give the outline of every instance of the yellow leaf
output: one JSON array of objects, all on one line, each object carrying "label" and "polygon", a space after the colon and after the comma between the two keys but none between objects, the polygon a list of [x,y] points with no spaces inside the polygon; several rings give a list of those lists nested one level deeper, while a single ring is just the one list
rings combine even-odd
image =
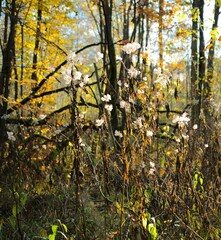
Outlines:
[{"label": "yellow leaf", "polygon": [[68,145],[71,147],[73,147],[73,145],[69,140]]},{"label": "yellow leaf", "polygon": [[116,205],[118,214],[123,213],[124,213],[124,209],[123,208],[119,202],[116,202]]},{"label": "yellow leaf", "polygon": [[36,191],[38,194],[42,194],[41,193],[43,189],[43,184],[41,183],[37,183],[36,186]]},{"label": "yellow leaf", "polygon": [[41,132],[43,134],[47,134],[48,131],[50,131],[50,128],[47,127],[47,128],[42,129]]},{"label": "yellow leaf", "polygon": [[44,171],[46,169],[45,166],[42,165],[40,168],[41,171]]},{"label": "yellow leaf", "polygon": [[214,45],[212,44],[208,44],[210,45],[207,45],[204,51],[208,50],[209,49]]},{"label": "yellow leaf", "polygon": [[214,28],[210,33],[210,35],[212,39],[216,39],[216,38],[219,33],[218,28]]},{"label": "yellow leaf", "polygon": [[147,217],[146,216],[142,216],[142,224],[145,229],[146,229],[147,225]]}]

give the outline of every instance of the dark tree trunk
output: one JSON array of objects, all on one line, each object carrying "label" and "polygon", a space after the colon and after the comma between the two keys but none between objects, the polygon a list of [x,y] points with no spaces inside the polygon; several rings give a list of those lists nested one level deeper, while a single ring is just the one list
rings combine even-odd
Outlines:
[{"label": "dark tree trunk", "polygon": [[[203,130],[204,138],[204,143],[208,145],[208,146],[205,150],[203,157],[202,167],[202,171],[204,178],[204,185],[205,189],[209,189],[211,186],[211,184],[218,189],[220,185],[220,178],[219,178],[221,171],[220,163],[219,162],[221,157],[220,142],[220,130],[216,123],[219,119],[217,120],[213,115],[211,108],[210,100],[211,92],[211,86],[213,78],[214,64],[215,46],[216,38],[212,36],[210,40],[210,45],[208,57],[207,68],[207,78],[204,82],[203,110],[205,118],[205,122]],[[219,1],[216,1],[215,4],[214,19],[212,29],[213,32],[218,26],[218,21],[220,9]]]},{"label": "dark tree trunk", "polygon": [[[122,57],[122,61],[119,74],[119,79],[122,83],[122,85],[124,84],[127,79],[127,69],[129,69],[131,65],[130,56],[124,52],[122,52],[121,57]],[[123,12],[124,10],[123,19],[123,38],[124,42],[127,42],[129,39],[129,32],[130,14],[132,3],[132,1],[130,1],[128,8],[124,7]],[[121,130],[123,131],[126,127],[126,113],[124,109],[122,109],[122,117]],[[124,0],[122,4],[126,5],[126,0]],[[124,100],[126,97],[126,96],[122,96]]]},{"label": "dark tree trunk", "polygon": [[159,52],[159,67],[160,67],[162,71],[163,69],[163,23],[164,7],[164,0],[160,0],[159,3],[159,18],[158,23],[159,25],[158,30],[159,28],[158,36]]},{"label": "dark tree trunk", "polygon": [[[6,127],[4,119],[2,118],[1,117],[6,114],[8,106],[8,100],[10,88],[10,81],[13,65],[13,54],[15,42],[15,37],[17,20],[16,5],[16,0],[13,0],[10,5],[7,5],[7,7],[10,12],[5,14],[5,20],[4,39],[4,43],[2,51],[2,67],[0,77],[0,95],[3,96],[0,103],[0,132],[1,132],[0,137],[0,146],[3,146],[4,141],[6,137]],[[4,146],[2,150],[4,153]],[[10,22],[9,24],[9,20],[10,18]],[[8,26],[10,23],[10,27]]]},{"label": "dark tree trunk", "polygon": [[[198,104],[197,109],[196,116],[199,117],[201,108],[202,106],[202,89],[203,83],[205,80],[205,67],[206,69],[205,61],[206,63],[205,54],[205,50],[204,31],[204,0],[200,0],[199,3],[199,18],[200,16],[199,23],[199,74],[198,87],[198,91],[197,96]],[[199,125],[200,123],[200,119],[198,117],[197,121]]]},{"label": "dark tree trunk", "polygon": [[[197,100],[198,92],[197,88],[198,72],[198,51],[197,47],[198,43],[198,23],[199,19],[198,14],[198,0],[194,0],[193,2],[192,9],[193,7],[192,26],[192,31],[191,50],[191,95],[191,99],[192,101]],[[198,108],[198,104],[196,104],[194,103],[192,107],[192,125],[194,125],[197,121],[198,115],[197,117]]]},{"label": "dark tree trunk", "polygon": [[110,64],[107,75],[110,83],[110,90],[109,90],[112,97],[112,101],[113,109],[111,112],[111,121],[112,131],[114,132],[118,127],[118,119],[117,110],[118,94],[117,75],[116,58],[115,51],[115,47],[113,42],[112,31],[112,15],[113,1],[111,0],[103,0],[102,3],[103,10],[105,22],[105,36],[107,43],[108,52],[108,56],[110,63]]},{"label": "dark tree trunk", "polygon": [[23,86],[22,84],[24,72],[24,25],[22,22],[21,27],[21,66],[20,81],[20,97],[24,96],[23,95]]},{"label": "dark tree trunk", "polygon": [[[215,38],[211,37],[210,41],[210,45],[208,57],[207,68],[207,81],[204,81],[204,99],[206,99],[210,97],[211,91],[211,82],[213,78],[214,62],[215,44]],[[220,12],[220,8],[219,1],[216,0],[215,4],[214,19],[212,29],[212,31],[216,29],[218,26],[218,21]]]},{"label": "dark tree trunk", "polygon": [[33,57],[32,74],[31,79],[35,81],[36,82],[34,86],[35,87],[36,87],[38,80],[37,71],[38,59],[38,55],[40,43],[41,26],[42,16],[42,0],[38,0],[38,5],[37,18],[36,35],[34,51]]}]

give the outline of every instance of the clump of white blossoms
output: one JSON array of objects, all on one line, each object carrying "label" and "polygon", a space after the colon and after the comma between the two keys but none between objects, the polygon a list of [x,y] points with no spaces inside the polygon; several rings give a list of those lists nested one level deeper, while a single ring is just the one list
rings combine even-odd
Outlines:
[{"label": "clump of white blossoms", "polygon": [[130,78],[136,78],[140,73],[141,72],[133,67],[132,66],[129,70],[128,68],[128,74]]},{"label": "clump of white blossoms", "polygon": [[11,132],[7,131],[8,139],[11,141],[16,141],[16,139],[13,132]]},{"label": "clump of white blossoms", "polygon": [[58,135],[59,134],[63,131],[59,129],[58,129],[54,131],[54,134]]},{"label": "clump of white blossoms", "polygon": [[132,43],[127,43],[127,44],[123,46],[122,50],[128,54],[134,53],[135,52],[142,47],[141,46],[139,43],[134,42]]},{"label": "clump of white blossoms", "polygon": [[122,57],[121,57],[117,55],[116,57],[116,61],[122,61]]},{"label": "clump of white blossoms", "polygon": [[124,82],[124,84],[120,79],[117,83],[119,87],[123,87],[128,88],[129,87],[128,83]]},{"label": "clump of white blossoms", "polygon": [[178,148],[177,150],[176,148],[174,151],[175,154],[178,154],[179,152]]},{"label": "clump of white blossoms", "polygon": [[109,94],[104,95],[102,98],[101,96],[101,100],[104,102],[108,102],[111,101],[111,95]]},{"label": "clump of white blossoms", "polygon": [[170,76],[167,74],[162,74],[162,72],[161,68],[156,68],[158,69],[154,69],[154,74],[156,74],[157,78],[154,82],[154,83],[158,83],[159,84],[163,87],[167,86],[170,82]]},{"label": "clump of white blossoms", "polygon": [[141,117],[137,117],[139,118],[132,123],[135,129],[141,129],[143,127],[142,118]]},{"label": "clump of white blossoms", "polygon": [[135,104],[135,99],[133,97],[129,96],[129,100],[128,100],[131,104]]},{"label": "clump of white blossoms", "polygon": [[149,173],[150,175],[154,175],[155,171],[155,163],[150,161],[150,168]]},{"label": "clump of white blossoms", "polygon": [[143,90],[138,89],[137,92],[137,93],[141,95],[145,94],[145,91]]},{"label": "clump of white blossoms", "polygon": [[66,68],[62,67],[61,72],[65,83],[68,85],[72,82],[76,83],[74,84],[79,84],[80,87],[83,87],[89,80],[89,79],[88,75],[85,75],[85,76],[82,80],[82,76],[83,74],[79,71],[75,71],[74,72],[73,67],[69,66]]},{"label": "clump of white blossoms", "polygon": [[174,123],[178,123],[179,127],[183,128],[186,124],[187,126],[187,124],[190,120],[190,118],[188,117],[186,112],[185,112],[180,116],[175,116],[172,122]]},{"label": "clump of white blossoms", "polygon": [[122,138],[123,136],[123,135],[120,131],[116,130],[115,130],[114,134],[117,138],[118,137]]},{"label": "clump of white blossoms", "polygon": [[62,75],[65,83],[68,85],[72,82],[73,79],[72,74],[72,68],[68,67],[69,68],[62,67],[61,70]]},{"label": "clump of white blossoms", "polygon": [[79,85],[82,89],[84,86],[84,85],[88,83],[90,79],[89,80],[89,75],[85,75],[82,82],[79,83]]},{"label": "clump of white blossoms", "polygon": [[40,120],[42,120],[46,118],[48,116],[44,114],[40,114],[39,117]]},{"label": "clump of white blossoms", "polygon": [[[9,117],[10,116],[5,114],[1,116],[1,119],[8,119]],[[0,100],[1,100],[1,99],[0,98]]]},{"label": "clump of white blossoms", "polygon": [[152,137],[153,136],[153,132],[149,130],[147,130],[146,133],[147,137]]},{"label": "clump of white blossoms", "polygon": [[89,80],[89,75],[85,75],[83,81],[86,85],[88,83],[90,79]]},{"label": "clump of white blossoms", "polygon": [[120,108],[125,109],[126,112],[130,112],[131,108],[131,107],[130,103],[127,102],[123,100],[121,101],[120,102]]},{"label": "clump of white blossoms", "polygon": [[183,139],[188,141],[189,139],[189,135],[188,135],[184,133],[183,132],[182,137]]},{"label": "clump of white blossoms", "polygon": [[42,148],[46,150],[47,148],[48,147],[44,144],[43,143]]},{"label": "clump of white blossoms", "polygon": [[113,105],[111,104],[105,104],[105,108],[106,110],[111,112],[113,109]]},{"label": "clump of white blossoms", "polygon": [[155,73],[153,74],[157,74],[155,75],[159,76],[163,73],[162,72],[161,68],[155,68],[153,72]]},{"label": "clump of white blossoms", "polygon": [[[102,101],[108,103],[110,100],[111,102],[111,95],[109,94],[107,94],[102,97],[101,98]],[[113,105],[111,104],[105,104],[105,109],[108,111],[112,111],[113,109]]]},{"label": "clump of white blossoms", "polygon": [[80,63],[81,65],[81,61],[79,57],[77,57],[76,53],[72,51],[68,54],[67,58],[67,65],[65,68],[64,65],[61,69],[61,71],[65,84],[69,85],[70,83],[74,82],[75,86],[77,84],[79,84],[80,87],[82,87],[89,82],[89,76],[87,75],[86,74],[83,78],[82,75],[83,75],[82,72],[76,70],[75,65],[76,63]]},{"label": "clump of white blossoms", "polygon": [[146,81],[148,80],[147,77],[143,77],[143,81],[147,82]]},{"label": "clump of white blossoms", "polygon": [[67,63],[71,65],[73,65],[76,61],[76,53],[72,51],[68,54],[67,59]]},{"label": "clump of white blossoms", "polygon": [[100,118],[102,119],[96,119],[95,124],[95,126],[99,127],[103,125],[104,123],[104,119]]},{"label": "clump of white blossoms", "polygon": [[81,147],[85,147],[85,145],[82,140],[82,138],[79,138],[79,144]]},{"label": "clump of white blossoms", "polygon": [[74,71],[73,78],[76,82],[77,81],[81,80],[82,74],[80,71],[76,71],[75,73]]}]

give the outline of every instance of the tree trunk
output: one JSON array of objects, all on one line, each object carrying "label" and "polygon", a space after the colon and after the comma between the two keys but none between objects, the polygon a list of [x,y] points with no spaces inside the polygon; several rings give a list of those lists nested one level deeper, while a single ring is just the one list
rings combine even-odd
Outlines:
[{"label": "tree trunk", "polygon": [[[127,70],[125,69],[129,69],[131,65],[131,63],[130,56],[124,52],[122,52],[121,57],[122,57],[122,61],[120,69],[119,78],[119,79],[122,83],[122,86],[124,83],[127,79]],[[130,20],[129,22],[130,16],[129,18],[132,4],[132,1],[130,1],[128,8],[124,7],[123,22],[123,39],[126,43],[129,39],[129,30],[130,24],[129,26]],[[125,109],[121,109],[122,113],[121,130],[123,131],[126,127],[126,122],[127,122],[126,118],[126,114]],[[122,4],[126,5],[126,0],[124,0]],[[125,98],[126,100],[126,96],[122,96],[124,100]]]},{"label": "tree trunk", "polygon": [[[202,89],[203,83],[205,80],[205,67],[206,69],[205,61],[206,63],[205,54],[205,50],[204,31],[204,0],[199,0],[199,18],[200,16],[199,23],[199,71],[198,90],[197,95],[198,105],[196,111],[196,116],[199,117],[202,105]],[[200,120],[198,117],[197,121],[200,126]]]},{"label": "tree trunk", "polygon": [[194,125],[197,121],[198,116],[197,115],[198,109],[197,111],[198,106],[199,105],[195,103],[194,100],[197,100],[198,92],[197,87],[198,73],[197,75],[198,69],[198,52],[197,48],[198,40],[198,23],[199,19],[198,12],[198,0],[194,0],[193,2],[192,9],[193,7],[192,14],[193,14],[192,19],[192,31],[191,50],[191,95],[191,101],[193,102],[192,111],[192,125]]},{"label": "tree trunk", "polygon": [[[13,0],[10,5],[11,6],[7,6],[10,11],[10,13],[6,13],[5,16],[4,42],[4,45],[2,51],[2,68],[0,76],[0,95],[3,96],[0,103],[0,131],[1,132],[0,137],[0,146],[3,146],[4,141],[6,137],[6,128],[4,119],[2,118],[1,117],[6,114],[6,113],[8,106],[8,100],[10,88],[10,81],[13,65],[13,51],[15,43],[15,37],[17,20],[16,5],[16,0]],[[8,33],[8,19],[10,19],[10,23],[9,34]],[[3,149],[1,149],[4,153],[4,146]]]},{"label": "tree trunk", "polygon": [[[216,42],[214,37],[212,36],[210,40],[210,45],[208,57],[207,68],[207,78],[205,82],[204,80],[204,99],[208,99],[210,97],[211,91],[211,84],[213,77],[214,61],[215,43]],[[216,30],[218,26],[218,22],[220,11],[220,7],[219,2],[220,1],[216,0],[215,4],[214,19],[212,29],[212,31]]]},{"label": "tree trunk", "polygon": [[35,44],[33,57],[32,74],[31,79],[35,81],[36,82],[34,86],[35,87],[37,86],[38,78],[37,74],[38,56],[39,49],[40,43],[41,26],[42,16],[42,0],[38,0],[37,20],[36,33]]},{"label": "tree trunk", "polygon": [[[213,115],[211,111],[210,97],[211,93],[211,86],[213,78],[214,64],[215,47],[216,37],[211,35],[210,43],[210,47],[208,56],[207,69],[207,78],[204,82],[203,111],[204,109],[205,122],[203,131],[204,137],[204,143],[208,145],[204,152],[202,166],[202,171],[204,178],[204,185],[205,189],[209,189],[211,186],[211,184],[218,189],[220,185],[220,178],[218,178],[221,172],[221,168],[219,162],[221,157],[220,144],[220,130],[216,123],[217,121]],[[218,21],[220,10],[219,1],[216,1],[215,4],[214,19],[212,29],[213,32],[218,26]]]},{"label": "tree trunk", "polygon": [[108,52],[108,56],[110,63],[110,64],[107,75],[110,83],[110,90],[109,90],[112,97],[112,101],[113,109],[111,112],[111,121],[112,131],[114,132],[118,127],[118,119],[117,110],[118,94],[117,75],[116,58],[115,51],[115,47],[113,42],[112,31],[112,13],[113,1],[111,0],[103,0],[102,3],[103,10],[104,14],[105,24],[105,35],[107,43]]},{"label": "tree trunk", "polygon": [[159,52],[159,67],[160,67],[162,71],[163,69],[163,23],[164,7],[164,0],[159,0],[159,19],[158,23],[159,25],[158,30],[159,30],[158,34],[158,38]]}]

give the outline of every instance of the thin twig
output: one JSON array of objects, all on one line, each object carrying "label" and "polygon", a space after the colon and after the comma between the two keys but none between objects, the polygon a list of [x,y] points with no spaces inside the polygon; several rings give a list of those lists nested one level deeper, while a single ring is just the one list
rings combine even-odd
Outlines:
[{"label": "thin twig", "polygon": [[203,240],[205,239],[203,238],[195,231],[181,219],[177,214],[172,211],[173,215],[184,225],[193,233],[200,239]]}]

